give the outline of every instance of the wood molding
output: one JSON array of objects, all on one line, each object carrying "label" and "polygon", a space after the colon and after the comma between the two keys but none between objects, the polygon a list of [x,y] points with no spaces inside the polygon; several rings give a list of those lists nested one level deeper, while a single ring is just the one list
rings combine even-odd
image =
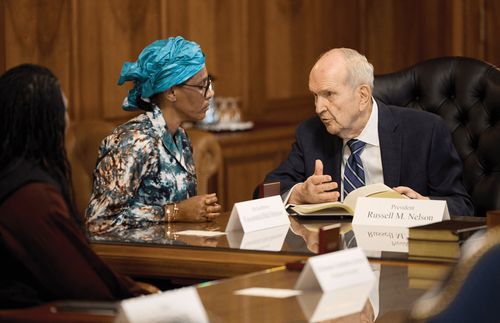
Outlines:
[{"label": "wood molding", "polygon": [[203,248],[165,246],[137,245],[98,243],[93,242],[92,245],[97,254],[119,273],[133,276],[162,278],[169,277],[179,277],[209,279],[221,279],[258,271],[283,265],[287,262],[307,259],[306,255],[279,254],[274,252],[261,252],[236,250],[227,250]]}]

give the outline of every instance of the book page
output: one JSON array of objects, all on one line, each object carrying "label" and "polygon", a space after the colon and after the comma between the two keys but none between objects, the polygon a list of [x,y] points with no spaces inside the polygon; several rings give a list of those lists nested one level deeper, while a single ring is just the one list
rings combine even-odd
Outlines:
[{"label": "book page", "polygon": [[347,206],[338,201],[336,202],[330,202],[314,204],[307,204],[295,205],[291,207],[295,212],[301,215],[343,215],[348,214],[352,215],[354,211]]},{"label": "book page", "polygon": [[[358,197],[372,197],[376,194],[388,192],[394,193],[398,196],[402,196],[401,195],[386,185],[382,183],[375,183],[377,184],[372,184],[365,186],[360,187],[350,192],[344,199],[344,204],[349,206],[353,210],[355,210],[356,204]],[[394,198],[394,196],[386,196],[389,197]],[[379,197],[385,197],[384,195]]]},{"label": "book page", "polygon": [[358,197],[371,197],[394,198],[404,198],[405,196],[395,191],[383,183],[377,183],[361,187],[354,190],[348,194],[343,203],[338,201],[336,202],[331,202],[312,204],[291,205],[291,209],[301,215],[347,215],[345,214],[353,215]]}]

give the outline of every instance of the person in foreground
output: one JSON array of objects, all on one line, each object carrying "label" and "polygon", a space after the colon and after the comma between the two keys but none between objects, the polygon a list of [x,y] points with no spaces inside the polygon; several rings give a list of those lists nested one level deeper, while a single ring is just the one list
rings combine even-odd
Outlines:
[{"label": "person in foreground", "polygon": [[92,234],[99,234],[115,230],[142,227],[149,224],[177,221],[200,222],[213,220],[219,215],[221,209],[216,194],[197,195],[195,167],[193,160],[191,143],[181,123],[185,121],[200,121],[204,118],[209,105],[209,101],[214,95],[211,85],[211,79],[205,66],[205,56],[198,45],[179,36],[156,41],[144,48],[135,63],[124,63],[118,84],[122,84],[127,81],[133,81],[134,85],[124,102],[123,109],[129,111],[144,110],[142,114],[119,126],[101,144],[94,173],[93,191],[86,213],[88,230]]},{"label": "person in foreground", "polygon": [[146,294],[156,289],[145,290],[144,286],[126,277],[117,276],[93,251],[81,229],[82,222],[73,205],[70,172],[64,144],[64,137],[68,122],[65,104],[58,80],[48,69],[34,65],[21,65],[7,71],[0,78],[0,141],[1,145],[0,170],[0,253],[2,261],[0,281],[0,308],[19,308],[62,299],[114,300]]},{"label": "person in foreground", "polygon": [[298,204],[318,203],[340,200],[357,187],[375,183],[382,183],[411,198],[420,199],[439,199],[446,200],[451,215],[474,215],[472,202],[462,183],[462,165],[454,146],[448,129],[439,116],[417,110],[386,105],[372,97],[374,76],[373,67],[364,56],[352,49],[338,48],[329,51],[320,57],[310,72],[309,87],[315,98],[316,116],[300,124],[296,131],[296,141],[288,158],[265,178],[266,182],[280,181],[281,193],[287,203]]},{"label": "person in foreground", "polygon": [[413,305],[408,322],[427,322],[431,323],[452,322],[488,322],[495,323],[499,322],[498,306],[500,302],[500,275],[498,275],[498,269],[500,265],[500,226],[493,226],[483,231],[479,231],[469,238],[461,247],[461,255],[458,261],[446,277],[424,293]]}]

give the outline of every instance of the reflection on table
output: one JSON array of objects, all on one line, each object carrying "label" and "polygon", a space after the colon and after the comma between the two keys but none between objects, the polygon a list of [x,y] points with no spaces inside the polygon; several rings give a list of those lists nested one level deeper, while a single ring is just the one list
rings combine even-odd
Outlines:
[{"label": "reflection on table", "polygon": [[[307,322],[319,305],[333,317],[340,315],[342,310],[333,305],[319,304],[324,298],[314,292],[286,298],[271,298],[235,295],[234,292],[245,288],[260,287],[292,289],[301,272],[287,270],[283,267],[272,269],[215,282],[201,284],[197,286],[197,290],[206,311],[211,322]],[[412,288],[409,284],[409,267],[414,264],[400,264],[398,265],[380,265],[379,298],[379,311],[376,322],[404,322],[414,301],[426,291],[422,289]],[[70,310],[64,303],[55,303],[36,308],[19,311],[0,312],[0,318],[15,318],[19,321],[36,321],[41,319],[47,321],[62,321],[63,317],[67,321],[96,322],[113,322],[115,314],[105,315],[89,315],[96,306],[87,302],[87,306],[79,309],[73,305]],[[332,322],[358,322],[366,318],[368,322],[374,315],[372,306],[368,300],[361,312],[335,318]],[[416,264],[422,270],[441,266],[433,264]],[[100,305],[97,309],[104,307]]]},{"label": "reflection on table", "polygon": [[[101,235],[91,237],[92,243],[120,243],[126,245],[135,245],[189,247],[206,247],[220,249],[252,250],[257,251],[270,251],[309,255],[318,254],[318,231],[320,227],[333,223],[342,222],[341,234],[348,232],[352,229],[347,219],[331,218],[321,220],[302,219],[290,216],[290,227],[275,227],[247,233],[240,231],[232,231],[216,237],[207,237],[179,234],[181,232],[187,230],[216,231],[224,231],[228,222],[230,213],[226,212],[213,222],[199,223],[185,223],[155,224],[139,228],[118,230]],[[342,245],[349,247],[346,243]]]},{"label": "reflection on table", "polygon": [[[119,272],[133,276],[150,277],[182,277],[206,279],[214,279],[234,276],[283,265],[288,262],[304,259],[318,253],[319,235],[320,228],[333,223],[340,223],[340,249],[359,246],[369,258],[396,261],[407,261],[408,229],[395,228],[351,226],[350,218],[327,217],[313,219],[290,216],[290,228],[277,227],[250,233],[233,232],[213,237],[208,237],[179,234],[183,230],[225,231],[230,213],[223,213],[216,221],[207,223],[177,223],[157,225],[129,230],[119,231],[91,238],[93,246],[97,253]],[[462,219],[477,221],[479,219],[470,217]]]}]

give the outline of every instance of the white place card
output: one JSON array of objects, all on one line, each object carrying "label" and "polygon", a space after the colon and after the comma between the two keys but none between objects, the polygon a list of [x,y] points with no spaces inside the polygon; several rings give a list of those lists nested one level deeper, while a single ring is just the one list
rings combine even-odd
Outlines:
[{"label": "white place card", "polygon": [[199,230],[185,230],[183,231],[175,232],[175,234],[180,235],[196,236],[207,237],[214,237],[219,236],[226,235],[226,232],[217,231]]},{"label": "white place card", "polygon": [[254,288],[249,288],[238,290],[234,292],[235,295],[252,296],[258,297],[281,298],[286,298],[298,295],[302,293],[301,291],[289,289],[266,288],[256,287],[252,287]]},{"label": "white place card", "polygon": [[288,214],[285,209],[281,197],[278,195],[259,199],[236,203],[234,204],[225,232],[243,230],[245,233],[283,225],[290,225]]},{"label": "white place card", "polygon": [[370,289],[374,281],[375,277],[366,257],[360,248],[352,248],[309,258],[296,283],[295,289],[302,290],[320,290],[326,293],[362,284],[368,284]]},{"label": "white place card", "polygon": [[209,319],[195,287],[187,287],[180,289],[144,296],[127,299],[120,302],[119,311],[115,322],[120,323],[126,323],[169,322],[208,323]]},{"label": "white place card", "polygon": [[357,201],[356,207],[353,219],[353,224],[383,226],[406,227],[406,228],[428,224],[450,219],[446,201],[440,200],[397,199],[383,198],[360,197]]},{"label": "white place card", "polygon": [[350,287],[327,293],[315,292],[305,292],[297,296],[299,304],[306,319],[311,322],[315,322],[333,319],[360,312],[368,300],[368,296],[371,289],[371,283],[364,283]]},{"label": "white place card", "polygon": [[249,250],[274,251],[281,251],[284,242],[289,229],[289,225],[283,225],[279,226],[247,233],[242,231],[233,231],[227,232],[227,239],[230,247],[233,248]]},{"label": "white place card", "polygon": [[401,252],[408,252],[408,241],[409,229],[405,227],[376,226],[370,225],[353,225],[352,227],[358,247],[359,247],[366,253],[366,251],[378,251]]}]

